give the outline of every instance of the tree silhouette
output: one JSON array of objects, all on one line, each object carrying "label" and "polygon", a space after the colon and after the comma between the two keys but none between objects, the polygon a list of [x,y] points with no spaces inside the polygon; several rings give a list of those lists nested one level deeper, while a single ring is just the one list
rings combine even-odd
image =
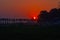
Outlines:
[{"label": "tree silhouette", "polygon": [[55,8],[51,9],[49,13],[45,10],[41,11],[39,15],[38,16],[38,23],[47,22],[55,22],[60,20],[60,7],[59,9]]},{"label": "tree silhouette", "polygon": [[56,8],[52,8],[54,9],[51,9],[49,13],[50,15],[49,14],[50,17],[48,18],[52,19],[56,18],[58,14],[58,10]]},{"label": "tree silhouette", "polygon": [[50,20],[51,21],[58,21],[60,18],[60,9],[54,8],[52,9],[51,9],[49,13],[50,13],[50,18],[49,16]]},{"label": "tree silhouette", "polygon": [[43,10],[43,12],[42,10],[38,16],[38,22],[43,22],[48,20],[48,15],[49,15],[47,11],[45,10]]},{"label": "tree silhouette", "polygon": [[60,19],[60,7],[58,10],[58,16]]}]

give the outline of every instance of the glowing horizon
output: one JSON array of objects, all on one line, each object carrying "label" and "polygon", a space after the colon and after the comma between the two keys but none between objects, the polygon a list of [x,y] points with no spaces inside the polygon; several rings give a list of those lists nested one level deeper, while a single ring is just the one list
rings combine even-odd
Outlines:
[{"label": "glowing horizon", "polygon": [[48,11],[53,8],[57,7],[58,3],[59,0],[58,1],[56,0],[0,0],[0,17],[4,17],[15,18],[32,18],[33,16],[37,16],[40,12],[42,10],[47,10]]}]

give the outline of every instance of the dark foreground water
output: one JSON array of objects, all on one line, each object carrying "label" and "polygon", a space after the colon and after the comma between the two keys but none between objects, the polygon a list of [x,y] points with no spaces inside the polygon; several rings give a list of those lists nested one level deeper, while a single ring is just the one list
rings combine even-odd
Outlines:
[{"label": "dark foreground water", "polygon": [[16,38],[16,40],[21,39],[29,39],[27,40],[31,39],[35,39],[48,40],[54,40],[52,39],[60,40],[60,36],[59,38],[60,34],[60,25],[51,25],[49,26],[45,25],[47,26],[35,25],[37,24],[33,25],[29,25],[19,24],[0,24],[0,39],[8,39],[13,40],[11,39],[15,40]]}]

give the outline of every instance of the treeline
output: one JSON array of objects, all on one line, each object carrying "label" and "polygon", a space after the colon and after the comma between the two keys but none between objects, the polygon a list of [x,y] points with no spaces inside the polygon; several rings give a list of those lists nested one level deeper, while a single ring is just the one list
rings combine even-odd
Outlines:
[{"label": "treeline", "polygon": [[45,22],[55,22],[60,20],[60,7],[59,9],[55,8],[51,9],[48,13],[46,10],[41,11],[39,15],[38,16],[38,23]]}]

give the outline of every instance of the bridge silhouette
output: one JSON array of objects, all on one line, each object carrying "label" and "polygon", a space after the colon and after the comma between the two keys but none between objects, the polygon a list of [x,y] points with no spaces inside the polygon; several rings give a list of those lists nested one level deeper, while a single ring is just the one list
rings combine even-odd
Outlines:
[{"label": "bridge silhouette", "polygon": [[4,18],[0,18],[0,23],[5,23],[3,24],[12,23],[19,23],[30,22],[28,21],[32,22],[37,20],[29,19],[12,19]]}]

